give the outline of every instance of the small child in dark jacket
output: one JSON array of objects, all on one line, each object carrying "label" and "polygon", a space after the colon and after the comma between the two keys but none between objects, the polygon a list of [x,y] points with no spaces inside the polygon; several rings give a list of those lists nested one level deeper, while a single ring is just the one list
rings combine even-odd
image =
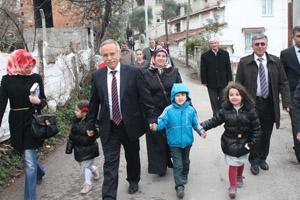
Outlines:
[{"label": "small child in dark jacket", "polygon": [[253,149],[258,142],[261,134],[260,123],[258,115],[255,109],[255,102],[242,85],[237,83],[232,83],[226,88],[224,94],[224,102],[221,108],[213,118],[201,123],[202,128],[207,131],[224,123],[225,130],[221,138],[221,144],[222,150],[225,155],[224,160],[229,166],[229,178],[230,186],[228,190],[230,198],[236,198],[237,187],[243,187],[243,176],[244,164],[247,160],[250,150]]},{"label": "small child in dark jacket", "polygon": [[[194,108],[190,106],[191,99],[189,95],[189,91],[185,84],[181,83],[175,83],[172,88],[171,93],[171,100],[172,104],[165,108],[165,109],[158,119],[158,125],[154,124],[152,128],[153,131],[158,131],[166,129],[167,139],[168,145],[170,146],[171,156],[173,160],[174,167],[173,168],[173,174],[175,182],[175,186],[176,194],[178,198],[183,198],[184,194],[184,186],[187,182],[190,162],[189,157],[190,150],[194,139],[193,136],[193,129],[200,134],[200,126],[197,120],[196,113]],[[205,138],[205,135],[202,136]]]},{"label": "small child in dark jacket", "polygon": [[94,158],[99,156],[99,149],[98,144],[96,140],[99,135],[97,131],[95,131],[96,134],[92,136],[88,136],[86,132],[86,114],[87,116],[89,102],[86,100],[82,100],[76,104],[75,109],[75,117],[74,115],[71,131],[69,135],[69,139],[66,148],[66,154],[71,154],[74,147],[74,156],[76,161],[78,161],[82,171],[85,175],[85,182],[82,189],[80,193],[82,194],[86,194],[92,189],[92,185],[91,180],[93,174],[94,181],[100,179],[99,173],[97,168],[94,164]]}]

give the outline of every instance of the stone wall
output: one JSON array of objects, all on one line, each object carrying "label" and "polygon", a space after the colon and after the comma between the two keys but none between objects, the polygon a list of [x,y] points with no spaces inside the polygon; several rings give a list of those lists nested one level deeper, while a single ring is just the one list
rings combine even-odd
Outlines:
[{"label": "stone wall", "polygon": [[[79,50],[84,50],[89,48],[89,40],[88,29],[85,27],[61,27],[59,28],[47,28],[47,39],[48,46],[47,51],[47,55],[46,59],[48,63],[54,63],[57,55],[70,53],[71,52],[76,52]],[[30,51],[37,48],[38,41],[42,40],[42,29],[40,28],[36,29],[36,38],[33,28],[29,29],[29,28],[24,30],[24,37]]]}]

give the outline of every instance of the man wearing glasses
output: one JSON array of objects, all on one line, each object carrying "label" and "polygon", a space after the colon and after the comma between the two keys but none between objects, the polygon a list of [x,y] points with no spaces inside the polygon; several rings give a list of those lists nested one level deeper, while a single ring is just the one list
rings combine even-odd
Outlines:
[{"label": "man wearing glasses", "polygon": [[253,175],[259,174],[259,167],[264,170],[268,170],[269,166],[266,161],[269,152],[270,142],[274,121],[278,130],[280,123],[279,92],[281,95],[283,108],[288,112],[290,111],[291,105],[290,91],[288,81],[283,67],[279,58],[266,52],[268,45],[268,37],[262,34],[253,36],[252,41],[253,54],[241,58],[237,71],[236,80],[238,82],[245,86],[248,91],[256,101],[256,107],[258,111],[261,124],[261,140],[260,144],[257,144],[255,148],[251,150],[249,158],[251,165],[251,171]]}]

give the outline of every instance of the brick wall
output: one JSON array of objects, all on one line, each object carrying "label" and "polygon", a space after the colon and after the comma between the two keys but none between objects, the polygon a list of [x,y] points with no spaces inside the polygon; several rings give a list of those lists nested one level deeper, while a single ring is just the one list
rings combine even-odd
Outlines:
[{"label": "brick wall", "polygon": [[33,1],[31,0],[21,0],[21,5],[20,9],[21,13],[22,27],[24,29],[34,27],[34,18]]},{"label": "brick wall", "polygon": [[[88,23],[83,24],[81,23],[81,19],[83,14],[81,14],[82,10],[80,8],[76,8],[73,3],[73,6],[70,1],[58,0],[51,0],[52,11],[53,27],[70,27],[88,25]],[[34,17],[33,0],[20,0],[21,4],[21,8],[22,24],[23,29],[29,28],[33,28],[35,26]],[[93,24],[99,25],[99,23],[95,23]]]},{"label": "brick wall", "polygon": [[77,8],[72,7],[72,10],[70,10],[71,6],[71,2],[67,1],[56,0],[52,0],[52,8],[53,22],[53,26],[56,27],[60,27],[77,26],[82,25],[80,22],[81,17],[80,12],[81,12],[80,9],[75,9]]}]

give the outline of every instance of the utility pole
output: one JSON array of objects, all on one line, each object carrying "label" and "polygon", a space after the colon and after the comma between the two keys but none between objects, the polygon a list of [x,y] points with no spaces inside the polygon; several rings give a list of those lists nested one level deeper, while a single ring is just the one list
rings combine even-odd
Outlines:
[{"label": "utility pole", "polygon": [[190,11],[190,0],[188,0],[187,13],[186,29],[186,64],[185,62],[186,66],[187,68],[188,66],[188,48],[187,43],[188,45],[189,31],[189,27]]},{"label": "utility pole", "polygon": [[168,32],[167,21],[168,19],[167,18],[166,9],[167,11],[166,6],[166,0],[164,0],[164,3],[163,1],[164,4],[163,5],[164,9],[163,7],[164,11],[164,15],[165,23],[165,28],[166,42],[166,48],[168,48]]},{"label": "utility pole", "polygon": [[148,11],[147,0],[144,0],[144,4],[145,16],[145,25],[146,27],[145,26],[146,33],[146,37],[145,39],[146,47],[150,46],[149,45],[149,41],[148,28]]}]

